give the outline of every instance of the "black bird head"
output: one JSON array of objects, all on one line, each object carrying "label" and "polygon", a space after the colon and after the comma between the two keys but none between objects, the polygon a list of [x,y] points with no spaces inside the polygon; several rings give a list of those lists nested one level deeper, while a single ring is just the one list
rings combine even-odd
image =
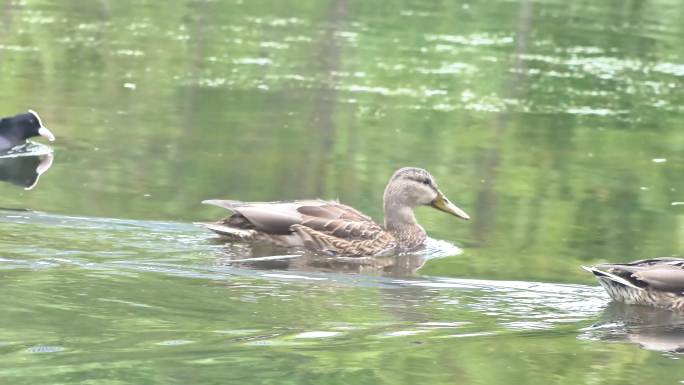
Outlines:
[{"label": "black bird head", "polygon": [[26,135],[24,139],[36,136],[42,136],[46,138],[50,141],[54,141],[55,137],[50,130],[49,130],[44,126],[40,117],[36,112],[32,110],[28,110],[28,112],[24,114],[17,115],[18,120],[17,121],[20,128]]},{"label": "black bird head", "polygon": [[29,138],[37,136],[42,136],[46,138],[50,141],[54,141],[55,137],[50,130],[44,126],[40,117],[35,111],[30,110],[26,113],[18,114],[18,115],[0,120],[0,135],[14,141],[23,141]]}]

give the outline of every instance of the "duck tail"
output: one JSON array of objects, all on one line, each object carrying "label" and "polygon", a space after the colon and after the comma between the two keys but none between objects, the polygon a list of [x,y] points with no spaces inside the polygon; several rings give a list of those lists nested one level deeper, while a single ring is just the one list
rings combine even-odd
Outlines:
[{"label": "duck tail", "polygon": [[235,208],[244,205],[244,202],[239,201],[235,200],[226,200],[212,199],[208,199],[210,200],[205,200],[200,203],[204,204],[213,205],[219,207],[232,211],[235,211]]},{"label": "duck tail", "polygon": [[632,288],[641,290],[642,288],[638,287],[629,281],[615,274],[605,271],[601,270],[595,267],[580,266],[585,270],[594,274],[597,278],[602,279],[606,279],[625,286]]},{"label": "duck tail", "polygon": [[255,230],[245,229],[241,229],[233,227],[220,223],[197,223],[200,225],[228,239],[238,241],[248,241],[255,240],[258,234]]}]

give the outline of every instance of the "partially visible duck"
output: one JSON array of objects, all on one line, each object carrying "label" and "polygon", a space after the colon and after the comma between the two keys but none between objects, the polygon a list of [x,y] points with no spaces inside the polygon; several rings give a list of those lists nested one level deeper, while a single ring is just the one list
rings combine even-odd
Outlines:
[{"label": "partially visible duck", "polygon": [[612,299],[618,302],[629,304],[645,305],[680,311],[684,310],[684,259],[667,257],[642,260],[621,264],[602,264],[590,267],[583,266],[584,269],[594,274]]},{"label": "partially visible duck", "polygon": [[46,138],[50,141],[55,141],[55,136],[43,124],[41,119],[35,111],[29,110],[28,112],[0,119],[0,152],[7,151],[17,146],[25,143],[26,139],[37,136],[42,136]]},{"label": "partially visible duck", "polygon": [[416,206],[430,206],[466,220],[470,218],[464,211],[451,203],[439,189],[433,177],[425,169],[406,167],[396,171],[390,179],[385,189],[383,200],[385,218],[383,227],[369,217],[353,208],[335,201],[313,200],[282,202],[245,202],[221,200],[207,200],[202,202],[233,211],[233,215],[214,223],[204,224],[208,228],[229,240],[244,241],[264,241],[281,246],[291,247],[296,246],[335,256],[375,256],[413,250],[422,246],[426,238],[426,232],[416,221],[413,211]]}]

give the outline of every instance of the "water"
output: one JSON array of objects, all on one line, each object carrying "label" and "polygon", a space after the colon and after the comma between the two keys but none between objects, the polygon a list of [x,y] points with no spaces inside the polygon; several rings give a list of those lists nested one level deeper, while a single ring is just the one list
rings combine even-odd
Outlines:
[{"label": "water", "polygon": [[[156,3],[141,1],[0,1],[0,116],[35,108],[58,139],[48,147],[37,144],[0,161],[0,277],[0,382],[13,384],[240,383],[476,384],[679,383],[684,380],[680,357],[684,320],[680,315],[648,309],[615,306],[580,265],[684,253],[684,130],[681,1],[533,1],[443,2],[388,1],[377,3],[341,0],[287,2],[209,1]],[[392,171],[407,164],[430,170],[448,197],[474,218],[468,223],[426,208],[416,214],[431,237],[426,251],[401,257],[357,260],[324,258],[299,251],[221,242],[195,223],[215,219],[225,213],[198,203],[209,198],[260,200],[336,197],[381,221],[381,193]]]}]

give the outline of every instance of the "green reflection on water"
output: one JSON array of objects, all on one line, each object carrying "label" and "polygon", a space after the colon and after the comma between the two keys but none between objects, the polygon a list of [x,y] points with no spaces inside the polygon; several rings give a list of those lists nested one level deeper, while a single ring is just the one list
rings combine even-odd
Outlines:
[{"label": "green reflection on water", "polygon": [[[491,288],[463,295],[457,288],[389,290],[332,275],[339,284],[297,283],[217,264],[225,250],[211,242],[211,235],[184,223],[215,218],[224,213],[198,204],[207,197],[258,200],[337,197],[381,220],[381,192],[394,169],[411,164],[429,169],[450,198],[474,217],[469,224],[428,209],[418,210],[418,218],[431,236],[460,245],[463,255],[429,260],[418,273],[422,277],[452,277],[594,284],[578,265],[681,253],[684,247],[684,202],[682,79],[684,75],[682,4],[676,1],[536,2],[370,2],[335,0],[324,2],[172,2],[161,5],[133,0],[89,2],[40,0],[0,2],[0,114],[7,115],[33,107],[57,136],[53,165],[32,191],[1,183],[2,206],[92,218],[72,221],[60,216],[0,221],[3,267],[4,296],[0,350],[7,354],[2,377],[33,384],[47,375],[55,382],[141,382],[145,381],[343,383],[553,383],[648,381],[673,384],[682,379],[669,356],[640,350],[634,346],[578,339],[579,330],[600,317],[601,300],[593,312],[584,309],[576,320],[539,330],[521,312],[491,314],[472,303],[486,302]],[[425,322],[468,322],[461,332],[421,331]],[[296,338],[310,332],[342,332],[326,338]],[[538,309],[539,317],[553,319],[558,309]],[[94,217],[161,221],[121,223]]]}]

